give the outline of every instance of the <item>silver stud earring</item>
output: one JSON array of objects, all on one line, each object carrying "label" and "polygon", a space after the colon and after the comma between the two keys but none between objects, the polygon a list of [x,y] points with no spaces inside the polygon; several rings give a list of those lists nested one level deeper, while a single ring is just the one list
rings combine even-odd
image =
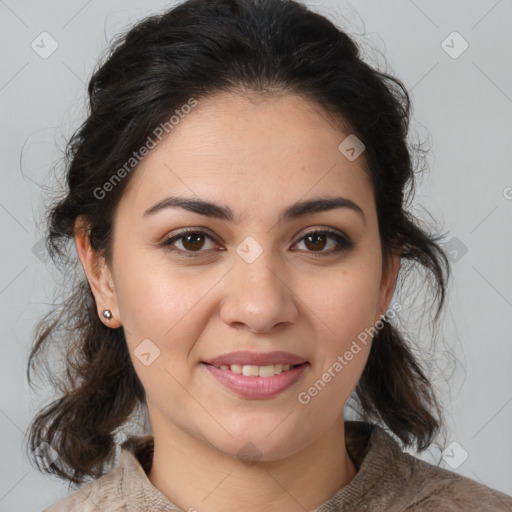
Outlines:
[{"label": "silver stud earring", "polygon": [[109,322],[112,317],[112,314],[110,310],[106,309],[107,310],[103,310],[102,314],[105,319],[106,319],[107,323]]}]

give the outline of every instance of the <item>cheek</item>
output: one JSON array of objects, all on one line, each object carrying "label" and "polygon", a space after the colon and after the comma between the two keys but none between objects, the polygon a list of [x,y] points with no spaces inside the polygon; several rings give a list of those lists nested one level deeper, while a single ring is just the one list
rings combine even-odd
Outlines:
[{"label": "cheek", "polygon": [[[164,263],[141,253],[139,257],[135,255],[119,260],[116,268],[117,286],[116,290],[120,316],[129,348],[132,355],[142,341],[149,339],[159,348],[160,354],[156,363],[160,366],[183,373],[186,368],[187,360],[196,340],[200,337],[210,318],[215,312],[215,306],[210,299],[213,289],[217,286],[225,273],[222,269],[206,271],[196,267],[179,267]],[[140,369],[140,364],[134,361],[135,367]]]},{"label": "cheek", "polygon": [[[363,330],[373,325],[379,304],[380,270],[375,264],[365,264],[361,262],[333,275],[323,280],[323,287],[310,283],[307,302],[322,321],[328,337],[330,341],[329,346],[335,346],[338,350],[350,339],[354,338]],[[313,295],[311,290],[317,290]]]},{"label": "cheek", "polygon": [[151,339],[157,346],[161,346],[161,341],[165,333],[169,333],[191,307],[191,300],[187,295],[187,289],[176,277],[172,278],[169,272],[164,273],[162,268],[152,263],[151,259],[134,253],[118,259],[116,263],[116,296],[118,304],[120,317],[128,344],[133,351],[140,342],[145,339]]},{"label": "cheek", "polygon": [[147,401],[164,400],[165,408],[185,410],[186,395],[183,394],[183,387],[189,385],[191,363],[189,356],[195,342],[199,338],[204,327],[202,320],[205,314],[205,303],[198,300],[207,293],[210,279],[191,279],[182,272],[170,272],[156,266],[143,267],[134,265],[134,261],[125,260],[118,268],[119,286],[117,292],[120,315],[133,366],[147,394]]},{"label": "cheek", "polygon": [[371,259],[358,258],[357,262],[325,280],[323,290],[311,286],[309,290],[317,290],[317,294],[309,296],[316,314],[318,329],[316,339],[317,346],[314,352],[314,369],[304,389],[304,401],[312,404],[311,410],[325,414],[325,408],[332,407],[332,419],[336,414],[336,408],[327,404],[337,404],[341,407],[349,397],[360,378],[365,366],[371,347],[375,318],[379,302],[380,272],[379,262]]},{"label": "cheek", "polygon": [[369,269],[365,274],[358,271],[348,272],[337,276],[337,280],[327,288],[327,292],[311,298],[317,306],[317,335],[311,374],[301,389],[297,398],[299,403],[305,407],[304,412],[312,417],[321,417],[325,425],[330,424],[341,412],[344,405],[357,385],[366,364],[371,347],[375,314],[378,303],[378,273]]}]

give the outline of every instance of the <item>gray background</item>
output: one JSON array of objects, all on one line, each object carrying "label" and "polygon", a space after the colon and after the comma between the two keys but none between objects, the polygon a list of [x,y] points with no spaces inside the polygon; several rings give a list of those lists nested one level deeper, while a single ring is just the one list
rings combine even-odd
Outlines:
[{"label": "gray background", "polygon": [[[340,2],[319,0],[304,3],[334,20],[360,41],[364,36],[368,62],[385,64],[410,89],[414,108],[413,130],[430,139],[429,173],[419,187],[414,206],[424,205],[449,233],[455,274],[443,326],[443,335],[461,363],[451,370],[440,365],[433,377],[439,384],[449,430],[442,466],[512,495],[512,284],[511,259],[512,181],[511,165],[512,127],[512,72],[510,52],[512,45],[512,4],[510,0],[454,1],[380,1]],[[34,323],[46,311],[52,296],[52,270],[39,248],[41,209],[49,166],[59,159],[64,141],[81,122],[85,100],[85,85],[106,41],[128,24],[172,4],[160,1],[110,0],[28,1],[0,0],[0,35],[2,58],[0,77],[0,105],[2,115],[0,213],[1,245],[0,294],[0,325],[2,335],[0,427],[4,442],[0,473],[0,511],[41,510],[69,492],[66,485],[38,473],[23,456],[22,444],[28,422],[52,391],[42,386],[38,395],[29,389],[24,373]],[[47,31],[59,46],[48,58],[42,58],[30,45],[39,44],[40,51],[51,49],[51,40],[40,33]],[[417,322],[411,326],[420,340],[429,343],[427,326]],[[463,41],[448,35],[456,30],[470,46],[461,54]],[[420,455],[427,461],[436,454],[433,449]]]}]

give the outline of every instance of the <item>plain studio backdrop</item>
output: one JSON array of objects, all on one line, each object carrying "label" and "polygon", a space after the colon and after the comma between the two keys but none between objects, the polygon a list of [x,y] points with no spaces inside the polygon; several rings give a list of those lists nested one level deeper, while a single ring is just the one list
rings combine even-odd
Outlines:
[{"label": "plain studio backdrop", "polygon": [[[504,0],[458,1],[449,2],[416,0],[362,1],[318,0],[304,3],[332,20],[362,43],[364,60],[396,75],[409,89],[413,103],[413,131],[432,148],[428,160],[429,170],[419,187],[413,207],[424,207],[432,213],[447,236],[454,272],[447,310],[441,325],[443,337],[460,362],[455,367],[439,362],[432,374],[447,412],[448,438],[443,450],[425,452],[419,456],[429,461],[442,454],[440,465],[512,496],[512,275],[510,264],[512,260],[512,122],[512,67],[509,62],[512,45],[512,2]],[[156,11],[172,6],[174,2],[123,0],[18,1],[0,0],[0,35],[2,54],[0,77],[0,101],[2,125],[1,149],[0,226],[1,231],[0,316],[2,338],[0,427],[4,442],[0,473],[0,511],[39,511],[70,492],[66,484],[37,472],[24,455],[23,446],[26,429],[37,408],[52,395],[50,389],[31,392],[24,373],[34,324],[48,309],[54,283],[50,263],[41,246],[41,207],[50,167],[61,157],[59,148],[83,120],[87,83],[98,58],[111,38],[128,25]],[[428,345],[428,327],[416,321],[414,335]],[[404,310],[409,299],[404,293]]]}]

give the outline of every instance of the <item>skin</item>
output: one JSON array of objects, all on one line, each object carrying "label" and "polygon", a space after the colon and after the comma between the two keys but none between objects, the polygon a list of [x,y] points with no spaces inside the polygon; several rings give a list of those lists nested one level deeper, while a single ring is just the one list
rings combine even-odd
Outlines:
[{"label": "skin", "polygon": [[[144,387],[155,444],[153,465],[148,476],[153,485],[181,508],[207,512],[249,510],[313,510],[352,480],[358,471],[345,448],[343,408],[361,376],[372,343],[368,343],[306,406],[298,402],[298,393],[308,390],[366,328],[374,325],[389,307],[399,266],[399,255],[393,255],[384,267],[373,188],[362,156],[351,162],[337,148],[348,134],[328,121],[320,107],[296,95],[250,98],[223,93],[201,101],[138,166],[117,208],[114,221],[112,266],[107,265],[91,248],[82,228],[87,224],[79,218],[76,225],[76,248],[95,297],[99,318],[106,307],[113,312],[108,327],[124,327],[133,365]],[[311,363],[299,382],[272,399],[249,399],[240,397],[216,381],[199,362],[235,350],[262,352],[281,350],[298,354]],[[143,218],[144,211],[170,194],[206,199],[232,208],[236,221],[213,219],[178,208],[168,208]],[[339,196],[353,200],[364,211],[364,218],[348,207],[310,214],[296,220],[279,222],[283,208],[302,199]],[[196,258],[180,257],[159,243],[189,226],[212,235],[188,243],[182,238],[173,242],[176,249],[195,251]],[[327,255],[339,246],[331,237],[307,242],[306,233],[327,227],[347,235],[356,247]],[[161,354],[147,367],[133,353],[144,339],[151,339]],[[250,235],[264,252],[250,264],[235,250]],[[256,447],[260,458],[256,464],[245,464],[236,454],[247,442]]]}]

